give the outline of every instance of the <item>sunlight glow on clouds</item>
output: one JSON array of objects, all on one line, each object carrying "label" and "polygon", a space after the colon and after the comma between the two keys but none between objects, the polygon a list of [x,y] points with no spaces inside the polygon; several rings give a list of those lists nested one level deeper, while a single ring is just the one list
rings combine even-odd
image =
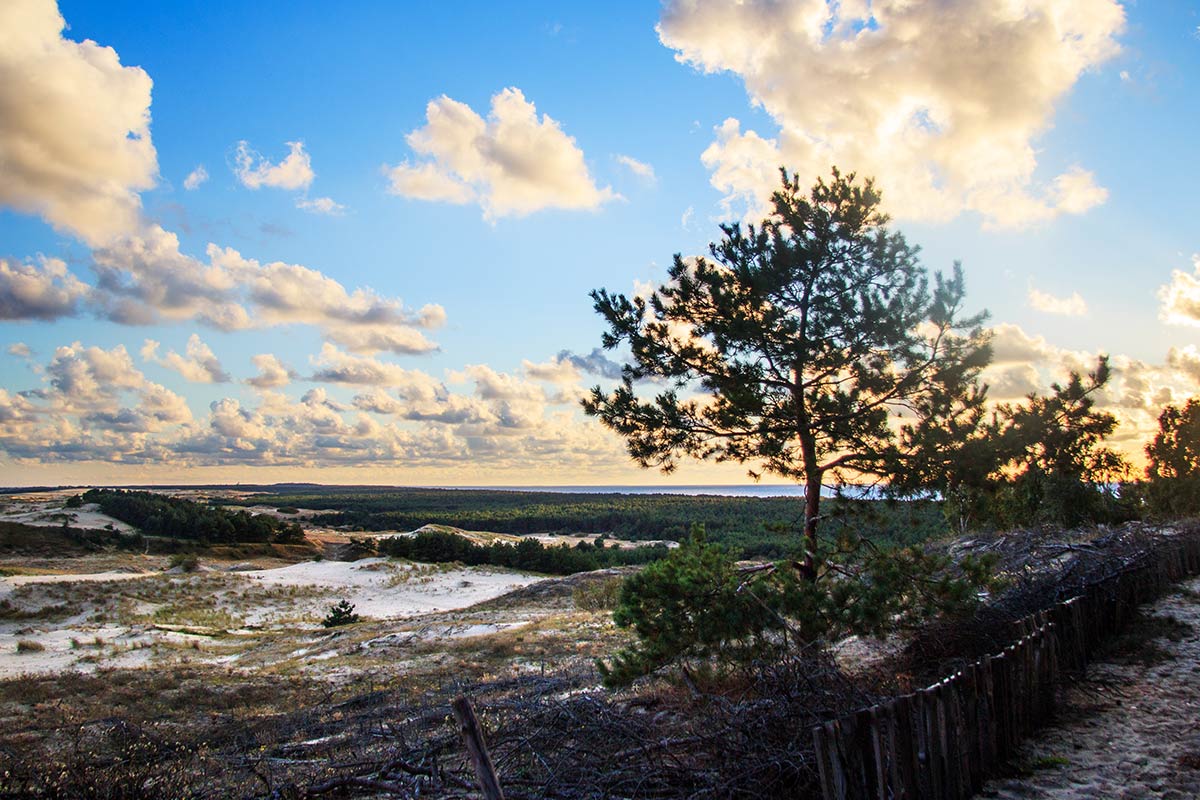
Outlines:
[{"label": "sunlight glow on clouds", "polygon": [[1160,319],[1170,324],[1200,326],[1200,253],[1192,256],[1194,270],[1190,274],[1180,270],[1173,271],[1170,283],[1161,287],[1158,294],[1161,303]]},{"label": "sunlight glow on clouds", "polygon": [[1077,292],[1073,292],[1069,297],[1061,298],[1041,291],[1030,286],[1028,293],[1028,299],[1030,306],[1039,311],[1046,313],[1069,316],[1081,316],[1087,313],[1087,306],[1085,301]]},{"label": "sunlight glow on clouds", "polygon": [[230,374],[226,372],[209,346],[203,342],[197,334],[192,334],[188,339],[185,356],[171,350],[164,356],[159,356],[158,352],[159,342],[150,339],[146,340],[140,352],[142,359],[159,365],[177,372],[189,381],[197,383],[226,383],[231,381]]},{"label": "sunlight glow on clouds", "polygon": [[428,103],[426,110],[426,125],[407,134],[406,142],[423,161],[383,167],[391,193],[416,199],[463,204],[478,201],[488,221],[512,215],[518,217],[549,208],[572,209],[594,209],[618,197],[608,187],[598,188],[589,174],[583,154],[572,137],[563,132],[558,122],[543,113],[542,117],[518,88],[507,88],[492,97],[490,114],[486,120],[465,104],[443,96]]},{"label": "sunlight glow on clouds", "polygon": [[42,319],[49,320],[76,315],[81,300],[88,297],[90,289],[67,270],[66,264],[62,260],[39,256],[37,265],[16,263],[0,257],[0,320]]},{"label": "sunlight glow on clouds", "polygon": [[781,3],[764,0],[696,2],[668,1],[657,29],[663,44],[677,51],[676,58],[706,72],[730,71],[742,78],[754,104],[763,107],[780,127],[777,140],[741,130],[739,120],[727,119],[702,157],[726,203],[747,208],[749,216],[761,216],[782,164],[798,171],[803,181],[827,174],[831,165],[877,178],[896,217],[944,222],[965,210],[979,211],[987,226],[1011,228],[1049,220],[1062,213],[1079,214],[1104,201],[1107,193],[1088,170],[1075,165],[1048,182],[1038,181],[1035,141],[1050,126],[1055,106],[1085,73],[1118,53],[1116,37],[1124,28],[1124,10],[1116,0],[1025,0],[1007,3],[975,0],[953,3],[916,3],[894,0],[834,4],[821,0]]},{"label": "sunlight glow on clouds", "polygon": [[157,156],[149,134],[151,79],[141,68],[123,66],[114,50],[91,41],[75,42],[61,36],[65,24],[54,3],[46,0],[4,0],[0,10],[0,205],[39,215],[59,230],[70,232],[95,246],[135,227],[140,217],[140,191],[153,187],[157,180]]}]

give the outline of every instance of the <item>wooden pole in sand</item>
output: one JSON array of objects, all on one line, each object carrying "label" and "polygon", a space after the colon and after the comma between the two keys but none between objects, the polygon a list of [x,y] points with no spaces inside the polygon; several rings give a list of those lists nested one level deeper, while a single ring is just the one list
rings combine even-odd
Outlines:
[{"label": "wooden pole in sand", "polygon": [[460,731],[482,792],[486,800],[504,800],[504,796],[482,736],[482,731],[470,702],[465,696],[460,696],[452,702],[451,708],[460,727]]}]

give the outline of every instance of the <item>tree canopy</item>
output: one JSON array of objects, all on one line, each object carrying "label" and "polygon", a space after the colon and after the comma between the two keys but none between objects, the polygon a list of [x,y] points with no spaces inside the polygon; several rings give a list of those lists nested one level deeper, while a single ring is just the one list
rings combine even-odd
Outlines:
[{"label": "tree canopy", "polygon": [[[709,257],[675,257],[667,281],[646,297],[593,291],[594,307],[610,327],[602,338],[605,349],[627,344],[633,360],[624,366],[622,382],[610,393],[596,386],[584,403],[585,411],[625,437],[630,454],[641,466],[673,470],[681,457],[747,463],[752,475],[772,474],[805,484],[805,573],[813,578],[821,488],[828,473],[887,476],[898,462],[890,456],[900,443],[894,416],[933,418],[969,403],[982,403],[983,393],[972,388],[991,355],[980,314],[963,317],[964,280],[957,263],[950,276],[930,275],[902,234],[890,229],[873,182],[834,171],[829,181],[820,180],[807,192],[784,170],[781,188],[773,196],[774,213],[756,226],[722,225],[723,238],[710,246]],[[639,397],[639,382],[650,378],[666,385],[652,398]]]}]

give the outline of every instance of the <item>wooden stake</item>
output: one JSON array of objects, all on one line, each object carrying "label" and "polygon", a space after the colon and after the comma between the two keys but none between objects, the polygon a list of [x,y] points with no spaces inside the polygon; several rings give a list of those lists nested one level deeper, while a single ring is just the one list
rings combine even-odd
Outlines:
[{"label": "wooden stake", "polygon": [[503,800],[503,794],[484,741],[479,723],[469,700],[463,695],[453,701],[451,708],[460,727],[460,731],[482,792],[486,800]]}]

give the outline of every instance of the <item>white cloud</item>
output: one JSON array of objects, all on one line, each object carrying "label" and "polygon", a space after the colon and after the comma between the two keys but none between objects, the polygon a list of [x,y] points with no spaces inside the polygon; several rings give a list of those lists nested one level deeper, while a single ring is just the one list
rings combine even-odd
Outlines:
[{"label": "white cloud", "polygon": [[65,263],[59,259],[39,257],[38,264],[18,263],[0,258],[0,320],[18,320],[31,319],[52,320],[62,317],[75,316],[80,302],[88,297],[90,289],[69,272]]},{"label": "white cloud", "polygon": [[201,164],[188,174],[183,183],[185,190],[189,191],[193,191],[197,189],[209,179],[209,175],[204,165]]},{"label": "white cloud", "polygon": [[147,338],[141,351],[142,359],[176,371],[186,379],[198,383],[225,383],[231,380],[230,375],[226,372],[209,346],[203,342],[197,334],[192,334],[187,341],[186,355],[181,355],[173,350],[169,351],[166,356],[160,357],[157,351],[159,343]]},{"label": "white cloud", "polygon": [[1192,273],[1177,270],[1173,271],[1170,283],[1160,287],[1158,294],[1160,302],[1160,319],[1170,324],[1200,326],[1200,254],[1195,254],[1192,258],[1194,268]]},{"label": "white cloud", "polygon": [[915,3],[898,0],[859,2],[727,0],[705,3],[670,0],[657,27],[662,43],[678,52],[675,58],[707,72],[730,71],[741,77],[753,102],[765,109],[779,126],[778,138],[765,138],[730,119],[718,128],[716,140],[703,157],[727,203],[745,207],[755,216],[778,183],[777,166],[786,165],[807,181],[828,174],[831,165],[877,178],[894,215],[908,219],[946,220],[965,210],[979,211],[988,226],[1013,227],[1042,221],[1063,213],[1083,213],[1107,196],[1088,170],[1075,166],[1043,183],[1037,179],[1036,139],[1050,127],[1055,107],[1085,73],[1118,53],[1117,36],[1124,28],[1124,10],[1116,0],[1023,0],[1016,2]]},{"label": "white cloud", "polygon": [[258,389],[271,389],[285,386],[296,377],[296,373],[284,364],[274,354],[259,354],[251,357],[251,362],[257,368],[259,375],[246,379],[246,383]]},{"label": "white cloud", "polygon": [[312,199],[302,198],[296,199],[296,207],[313,213],[331,216],[343,216],[346,210],[345,206],[328,197],[320,197]]},{"label": "white cloud", "polygon": [[488,220],[509,216],[522,216],[544,209],[594,209],[617,196],[608,188],[597,188],[589,173],[583,155],[573,138],[564,133],[558,122],[546,115],[539,117],[536,108],[517,88],[508,88],[493,96],[487,121],[464,104],[444,96],[430,102],[426,110],[426,125],[409,133],[405,139],[414,152],[425,160],[414,165],[407,161],[385,168],[391,193],[419,199],[457,203],[479,202]]},{"label": "white cloud", "polygon": [[680,226],[685,229],[688,228],[694,216],[695,211],[694,206],[690,206],[682,213],[680,221]]},{"label": "white cloud", "polygon": [[1069,316],[1081,316],[1087,313],[1087,306],[1085,301],[1077,292],[1073,292],[1069,297],[1061,298],[1041,291],[1031,286],[1028,291],[1028,299],[1030,306],[1039,311],[1046,313]]},{"label": "white cloud", "polygon": [[140,218],[139,192],[156,185],[157,162],[149,131],[152,79],[140,68],[123,66],[114,50],[91,41],[76,42],[62,37],[65,23],[52,0],[6,0],[0,4],[0,138],[0,203],[22,212],[38,214],[57,228],[77,235],[90,244],[100,244],[132,228]]},{"label": "white cloud", "polygon": [[318,326],[328,338],[345,344],[358,352],[426,353],[437,348],[417,329],[438,327],[444,322],[445,311],[432,303],[413,312],[396,299],[382,297],[368,289],[347,290],[341,283],[312,268],[281,262],[262,263],[242,256],[238,251],[209,244],[207,264],[180,252],[178,236],[154,225],[139,235],[131,235],[93,253],[99,279],[94,299],[103,315],[125,324],[148,324],[164,320],[195,320],[224,331],[297,323]]},{"label": "white cloud", "polygon": [[32,356],[32,350],[25,342],[17,342],[12,344],[7,348],[7,352],[11,355],[27,359]]},{"label": "white cloud", "polygon": [[631,171],[634,175],[650,184],[656,183],[657,179],[653,166],[627,155],[619,154],[616,157],[616,161]]},{"label": "white cloud", "polygon": [[287,142],[289,153],[279,164],[273,164],[260,154],[250,148],[249,143],[243,140],[238,143],[235,156],[234,172],[241,183],[249,189],[258,189],[264,186],[292,190],[308,188],[315,177],[309,154],[305,152],[303,142],[295,141]]}]

